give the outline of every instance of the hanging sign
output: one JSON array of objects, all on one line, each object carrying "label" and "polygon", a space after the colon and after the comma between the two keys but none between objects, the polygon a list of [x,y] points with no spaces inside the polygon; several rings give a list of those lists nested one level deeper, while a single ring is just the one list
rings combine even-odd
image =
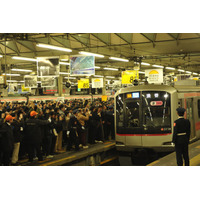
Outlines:
[{"label": "hanging sign", "polygon": [[103,88],[103,78],[92,78],[92,88]]},{"label": "hanging sign", "polygon": [[78,80],[78,88],[81,89],[89,88],[89,79],[82,79]]},{"label": "hanging sign", "polygon": [[163,83],[163,69],[147,69],[149,70],[145,70],[145,77],[148,77],[148,83]]},{"label": "hanging sign", "polygon": [[128,71],[123,71],[122,74],[122,84],[132,84],[132,83],[135,79],[139,79],[139,71],[137,70],[126,70]]},{"label": "hanging sign", "polygon": [[21,85],[22,92],[30,92],[31,90],[31,88],[26,88],[24,84]]}]

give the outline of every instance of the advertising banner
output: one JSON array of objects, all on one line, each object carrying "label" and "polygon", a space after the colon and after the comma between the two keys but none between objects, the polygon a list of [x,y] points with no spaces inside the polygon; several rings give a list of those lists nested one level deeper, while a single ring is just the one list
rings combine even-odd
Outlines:
[{"label": "advertising banner", "polygon": [[126,70],[128,71],[123,71],[122,74],[122,84],[132,84],[132,83],[135,79],[139,79],[139,71],[137,70]]},{"label": "advertising banner", "polygon": [[6,75],[0,75],[0,84],[5,84],[6,83],[5,76]]},{"label": "advertising banner", "polygon": [[95,73],[95,57],[93,56],[73,56],[75,57],[70,57],[70,75],[75,76],[79,75],[77,76],[94,75]]},{"label": "advertising banner", "polygon": [[78,80],[78,88],[81,89],[89,88],[89,79],[82,79]]},{"label": "advertising banner", "polygon": [[92,88],[103,88],[103,78],[92,78]]},{"label": "advertising banner", "polygon": [[56,83],[56,77],[52,76],[47,76],[49,77],[41,77],[41,87],[55,87]]},{"label": "advertising banner", "polygon": [[59,57],[39,57],[41,58],[37,58],[37,75],[40,76],[59,76],[60,68],[59,61]]},{"label": "advertising banner", "polygon": [[17,84],[18,83],[10,83],[8,86],[8,94],[13,94],[18,93]]},{"label": "advertising banner", "polygon": [[26,84],[24,84],[26,88],[37,88],[37,76],[24,76],[24,80],[25,82],[24,83]]},{"label": "advertising banner", "polygon": [[163,83],[163,69],[147,69],[149,70],[145,70],[145,77],[148,77],[147,81],[149,82],[147,83]]}]

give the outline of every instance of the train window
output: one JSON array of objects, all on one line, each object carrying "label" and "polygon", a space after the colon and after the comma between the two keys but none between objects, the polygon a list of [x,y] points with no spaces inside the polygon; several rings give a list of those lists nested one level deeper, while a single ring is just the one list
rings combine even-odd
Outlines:
[{"label": "train window", "polygon": [[116,115],[117,123],[118,127],[123,127],[123,118],[124,120],[123,106],[124,102],[123,101],[123,96],[122,94],[116,97]]},{"label": "train window", "polygon": [[[142,92],[143,112],[142,117],[143,115],[143,122],[146,127],[155,127],[159,126],[166,127],[170,127],[171,122],[170,105],[170,94],[166,92],[161,92]],[[147,94],[150,94],[151,98],[147,98]]]},{"label": "train window", "polygon": [[198,100],[198,115],[200,119],[200,100]]},{"label": "train window", "polygon": [[127,102],[126,105],[126,110],[127,122],[126,120],[127,124],[127,127],[138,127],[140,126],[139,115],[139,105],[140,105],[138,101],[135,101],[131,102]]}]

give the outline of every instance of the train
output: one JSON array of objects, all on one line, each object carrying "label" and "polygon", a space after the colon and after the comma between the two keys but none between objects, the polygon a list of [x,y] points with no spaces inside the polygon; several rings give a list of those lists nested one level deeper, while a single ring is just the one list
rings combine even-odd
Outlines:
[{"label": "train", "polygon": [[200,139],[200,87],[196,82],[196,85],[186,85],[186,82],[183,84],[171,86],[165,85],[155,85],[151,84],[134,86],[123,88],[116,92],[114,99],[115,104],[114,111],[116,149],[119,151],[128,152],[136,152],[137,150],[144,149],[151,150],[155,152],[171,152],[175,150],[174,145],[172,142],[173,128],[174,122],[178,117],[176,109],[178,107],[184,107],[186,110],[184,117],[190,120],[191,124],[191,128],[190,143]]}]

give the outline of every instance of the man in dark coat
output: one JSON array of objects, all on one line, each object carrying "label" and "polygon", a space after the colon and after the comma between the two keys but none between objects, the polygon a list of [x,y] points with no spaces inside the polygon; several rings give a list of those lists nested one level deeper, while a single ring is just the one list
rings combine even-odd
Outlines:
[{"label": "man in dark coat", "polygon": [[12,115],[7,115],[5,118],[5,122],[1,125],[0,132],[0,164],[5,166],[9,166],[10,164],[10,158],[13,147],[14,142],[12,126],[11,125],[13,121],[14,117],[10,116]]},{"label": "man in dark coat", "polygon": [[[177,108],[177,113],[179,117],[179,119],[175,120],[174,124],[174,128],[173,139],[172,141],[175,145],[176,157],[178,166],[183,166],[183,160],[184,157],[185,165],[185,166],[189,166],[189,162],[188,147],[190,136],[191,129],[190,128],[190,122],[188,119],[184,119],[185,108]],[[183,157],[182,159],[182,155]]]},{"label": "man in dark coat", "polygon": [[30,119],[28,119],[25,123],[25,135],[28,147],[28,150],[29,162],[32,162],[34,157],[34,150],[36,150],[37,158],[38,156],[38,161],[42,161],[43,159],[42,153],[41,151],[42,135],[40,126],[49,124],[50,122],[47,120],[41,120],[36,118],[38,113],[34,111],[31,111],[30,114]]}]

